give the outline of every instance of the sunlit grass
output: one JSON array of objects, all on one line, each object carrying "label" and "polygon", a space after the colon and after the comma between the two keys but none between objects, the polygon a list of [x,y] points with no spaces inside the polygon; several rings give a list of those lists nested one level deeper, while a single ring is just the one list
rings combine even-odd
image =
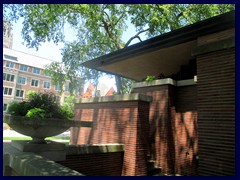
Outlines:
[{"label": "sunlit grass", "polygon": [[[69,144],[69,137],[48,137],[50,138],[46,138],[46,140],[50,140],[59,142],[63,143],[67,145]],[[30,137],[3,137],[3,141],[6,140],[6,141],[17,140],[32,140],[32,138]]]}]

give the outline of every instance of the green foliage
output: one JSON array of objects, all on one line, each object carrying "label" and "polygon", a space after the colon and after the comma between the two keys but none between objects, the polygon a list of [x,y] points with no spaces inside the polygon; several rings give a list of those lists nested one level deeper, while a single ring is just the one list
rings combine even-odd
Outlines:
[{"label": "green foliage", "polygon": [[28,91],[27,92],[26,97],[30,99],[37,95],[38,93],[35,91],[30,90]]},{"label": "green foliage", "polygon": [[22,101],[24,102],[13,102],[9,104],[8,111],[11,115],[18,116],[25,116],[30,108],[31,108],[30,104],[28,102]]},{"label": "green foliage", "polygon": [[73,118],[73,105],[71,104],[65,104],[61,106],[57,103],[57,99],[55,95],[52,93],[29,93],[28,99],[27,101],[19,102],[13,102],[13,103],[9,105],[8,111],[11,115],[20,116],[34,117],[45,118],[54,118],[65,119],[69,119]]},{"label": "green foliage", "polygon": [[[56,44],[63,42],[65,46],[62,50],[63,57],[62,62],[66,68],[65,70],[49,67],[53,72],[53,78],[58,79],[54,82],[62,82],[66,78],[64,74],[71,79],[71,90],[78,85],[74,85],[74,77],[82,77],[86,80],[92,81],[96,85],[99,77],[104,75],[98,71],[86,68],[81,66],[81,62],[89,60],[128,46],[132,40],[136,38],[140,39],[140,35],[144,33],[148,38],[153,37],[198,21],[236,9],[234,4],[5,4],[3,7],[3,15],[6,20],[15,21],[20,17],[24,17],[22,35],[27,47],[38,48],[43,43],[51,40]],[[64,32],[66,25],[70,26],[76,33],[74,41],[68,43],[65,39]],[[125,42],[123,40],[123,33],[127,28],[129,22],[135,27],[136,33]],[[118,89],[132,83],[122,80],[125,85],[119,85],[120,81],[116,84]],[[117,91],[122,93],[122,90]]]},{"label": "green foliage", "polygon": [[150,82],[156,79],[156,77],[154,76],[147,76],[145,80],[145,81]]},{"label": "green foliage", "polygon": [[35,108],[28,110],[28,111],[26,115],[26,117],[35,118],[44,118],[46,114],[44,110],[39,108]]}]

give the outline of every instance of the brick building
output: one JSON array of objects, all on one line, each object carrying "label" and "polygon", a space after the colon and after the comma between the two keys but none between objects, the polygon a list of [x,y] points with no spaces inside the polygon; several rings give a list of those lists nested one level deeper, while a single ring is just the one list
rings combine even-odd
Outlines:
[{"label": "brick building", "polygon": [[[59,102],[64,101],[64,98],[70,96],[69,91],[68,82],[65,83],[64,91],[62,95],[59,94],[59,86],[52,85],[51,78],[49,75],[44,73],[44,66],[51,63],[52,61],[47,59],[25,53],[11,49],[3,48],[3,111],[6,111],[9,103],[13,101],[20,101],[26,98],[27,91],[31,90],[32,91],[36,91],[45,92],[43,91],[51,92],[59,96]],[[76,93],[77,97],[81,97],[82,91]]]},{"label": "brick building", "polygon": [[[122,170],[122,175],[132,176],[137,175],[149,175],[148,164],[153,163],[155,167],[159,167],[163,174],[169,175],[173,174],[188,175],[235,175],[235,12],[232,11],[173,31],[139,43],[83,63],[87,67],[129,78],[138,82],[133,85],[133,94],[128,96],[118,96],[83,99],[76,104],[75,115],[76,119],[94,123],[92,127],[73,128],[70,142],[75,145],[110,143],[121,143],[125,145]],[[160,78],[149,82],[140,82],[150,75]],[[110,169],[112,164],[106,164]]]},{"label": "brick building", "polygon": [[[69,83],[67,80],[64,86],[64,91],[60,96],[59,91],[59,86],[52,85],[51,78],[49,75],[44,72],[45,65],[49,64],[54,61],[26,53],[11,49],[13,44],[12,40],[11,27],[9,22],[4,21],[4,34],[3,45],[4,43],[3,52],[3,108],[3,112],[5,112],[10,102],[15,101],[20,101],[26,98],[27,91],[31,90],[32,91],[38,91],[42,92],[46,91],[48,92],[52,92],[58,96],[60,102],[64,102],[64,99],[70,95],[69,90]],[[77,98],[81,97],[83,89],[84,88],[80,88],[74,92]]]}]

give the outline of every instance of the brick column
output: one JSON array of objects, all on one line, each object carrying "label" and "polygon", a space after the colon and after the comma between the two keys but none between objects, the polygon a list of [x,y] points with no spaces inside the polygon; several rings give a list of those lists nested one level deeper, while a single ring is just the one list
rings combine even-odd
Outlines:
[{"label": "brick column", "polygon": [[75,120],[88,121],[93,123],[92,127],[88,127],[72,128],[70,142],[75,145],[80,144],[123,143],[125,148],[124,151],[124,157],[122,171],[122,176],[135,176],[139,175],[143,176],[147,174],[147,161],[146,154],[148,146],[147,136],[148,132],[149,112],[149,103],[152,99],[151,97],[138,94],[133,94],[129,95],[119,95],[107,97],[95,98],[89,98],[83,99],[75,105]]}]

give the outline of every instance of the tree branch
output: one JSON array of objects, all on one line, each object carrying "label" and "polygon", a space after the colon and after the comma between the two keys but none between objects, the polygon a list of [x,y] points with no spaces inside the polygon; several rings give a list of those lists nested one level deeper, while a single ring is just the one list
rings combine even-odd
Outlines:
[{"label": "tree branch", "polygon": [[124,11],[121,15],[113,25],[114,28],[123,17],[124,15]]},{"label": "tree branch", "polygon": [[124,48],[128,46],[131,42],[133,39],[137,38],[141,41],[142,41],[139,36],[140,34],[145,32],[149,31],[149,27],[148,29],[143,30],[139,32],[135,35],[130,38],[125,45]]}]

